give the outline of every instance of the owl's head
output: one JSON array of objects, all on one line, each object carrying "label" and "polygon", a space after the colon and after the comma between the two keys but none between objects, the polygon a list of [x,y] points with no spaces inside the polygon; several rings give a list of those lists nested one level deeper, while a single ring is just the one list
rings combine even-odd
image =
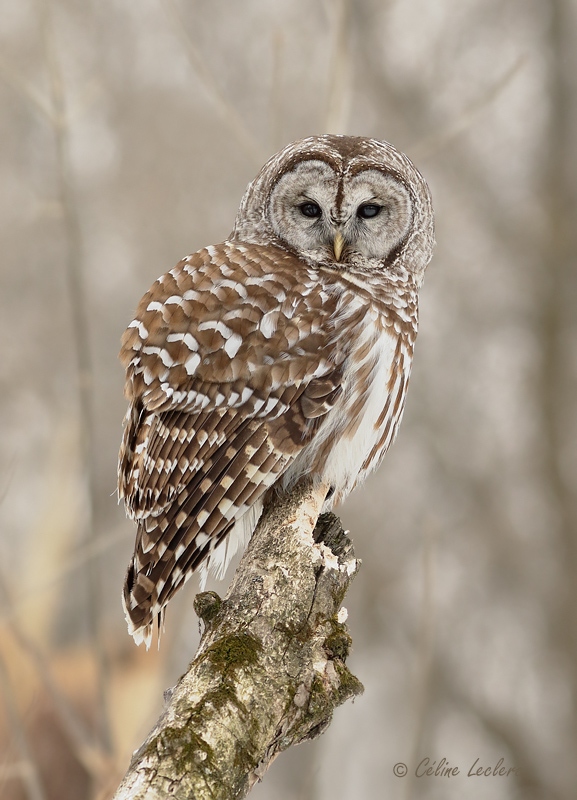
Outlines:
[{"label": "owl's head", "polygon": [[406,269],[419,283],[430,259],[434,240],[433,215],[429,190],[424,179],[408,158],[388,143],[361,137],[326,135],[304,139],[289,145],[267,162],[247,189],[239,210],[232,235],[233,239],[256,243],[272,243],[291,250],[312,265],[329,265],[342,269]]}]

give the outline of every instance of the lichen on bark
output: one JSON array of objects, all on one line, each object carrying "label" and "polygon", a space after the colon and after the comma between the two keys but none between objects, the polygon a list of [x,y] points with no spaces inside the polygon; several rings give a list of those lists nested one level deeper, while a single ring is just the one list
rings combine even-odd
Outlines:
[{"label": "lichen on bark", "polygon": [[245,797],[276,756],[291,745],[319,736],[329,725],[336,706],[362,692],[362,684],[345,666],[351,643],[340,604],[359,566],[350,541],[334,514],[319,515],[327,488],[311,482],[302,482],[288,495],[272,497],[250,542],[224,599],[209,591],[196,596],[195,608],[205,626],[195,659],[172,692],[170,702],[151,733],[133,757],[129,770],[116,794],[115,800],[155,800],[162,797],[226,800]]}]

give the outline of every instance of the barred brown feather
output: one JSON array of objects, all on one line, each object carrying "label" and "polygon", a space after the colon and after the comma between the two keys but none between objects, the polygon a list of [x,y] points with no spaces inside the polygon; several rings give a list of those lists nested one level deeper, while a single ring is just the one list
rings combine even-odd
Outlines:
[{"label": "barred brown feather", "polygon": [[[417,293],[433,244],[432,213],[427,186],[410,161],[387,144],[353,137],[324,136],[293,144],[269,161],[245,194],[231,239],[188,256],[155,283],[142,299],[122,341],[121,360],[126,370],[126,395],[129,403],[119,461],[119,494],[137,525],[135,553],[127,574],[123,603],[134,640],[150,642],[154,620],[161,619],[166,602],[196,569],[211,566],[222,574],[232,553],[255,526],[265,491],[275,484],[286,489],[306,473],[331,484],[334,490],[329,504],[339,501],[378,464],[395,435],[402,414],[417,328]],[[346,244],[342,256],[334,244],[337,231]],[[316,217],[310,217],[305,204],[312,204]],[[360,209],[373,205],[366,219]]]}]

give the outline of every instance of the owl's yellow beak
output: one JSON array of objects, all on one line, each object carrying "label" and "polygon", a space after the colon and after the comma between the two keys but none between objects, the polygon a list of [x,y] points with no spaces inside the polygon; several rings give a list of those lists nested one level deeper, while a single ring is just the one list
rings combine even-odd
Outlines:
[{"label": "owl's yellow beak", "polygon": [[341,232],[337,231],[334,238],[333,244],[333,248],[336,260],[339,261],[344,247],[345,241],[343,236]]}]

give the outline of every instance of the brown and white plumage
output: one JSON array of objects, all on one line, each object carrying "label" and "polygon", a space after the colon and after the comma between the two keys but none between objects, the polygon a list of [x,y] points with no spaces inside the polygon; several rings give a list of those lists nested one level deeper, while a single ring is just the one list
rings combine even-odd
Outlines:
[{"label": "brown and white plumage", "polygon": [[356,137],[324,136],[293,143],[267,162],[244,196],[230,240],[185,257],[173,270],[159,278],[143,298],[122,340],[121,360],[127,372],[126,393],[129,404],[119,463],[119,494],[138,526],[135,552],[125,581],[124,602],[129,628],[136,641],[150,643],[155,618],[161,619],[167,601],[195,570],[223,572],[229,559],[257,523],[265,491],[274,484],[287,489],[304,474],[317,476],[334,488],[327,506],[342,500],[380,461],[395,436],[402,414],[417,328],[417,292],[434,243],[430,197],[425,182],[408,159],[386,143]]}]

